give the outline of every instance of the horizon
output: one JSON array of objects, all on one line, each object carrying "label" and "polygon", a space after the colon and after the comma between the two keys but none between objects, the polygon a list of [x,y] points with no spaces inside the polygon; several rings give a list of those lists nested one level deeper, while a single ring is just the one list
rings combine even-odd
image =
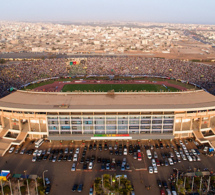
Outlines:
[{"label": "horizon", "polygon": [[215,25],[215,20],[214,22],[215,14],[213,9],[215,6],[215,1],[209,0],[206,3],[200,0],[192,1],[194,0],[187,0],[175,1],[173,6],[172,1],[168,0],[160,1],[161,0],[143,1],[136,0],[132,1],[128,0],[118,0],[117,2],[104,0],[99,1],[93,0],[89,1],[85,0],[73,2],[69,2],[66,0],[58,1],[60,0],[46,1],[39,0],[36,2],[29,2],[25,0],[18,0],[11,2],[2,2],[1,4],[3,9],[1,13],[0,20],[13,21],[20,22],[24,21],[33,22],[88,22],[103,22],[107,21],[118,22],[137,22],[160,23],[190,24],[202,24]]}]

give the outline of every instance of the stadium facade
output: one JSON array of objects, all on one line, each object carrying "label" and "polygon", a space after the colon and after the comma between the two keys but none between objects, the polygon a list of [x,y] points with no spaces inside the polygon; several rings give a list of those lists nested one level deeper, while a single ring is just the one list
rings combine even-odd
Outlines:
[{"label": "stadium facade", "polygon": [[1,136],[5,138],[14,137],[12,135],[16,135],[14,139],[18,141],[19,135],[23,132],[24,138],[29,135],[29,138],[39,138],[43,137],[52,140],[100,140],[115,139],[119,140],[124,139],[170,139],[196,136],[201,141],[207,140],[207,135],[215,135],[215,97],[201,89],[196,91],[178,92],[148,93],[136,92],[128,93],[75,93],[37,92],[17,91],[1,99],[0,100],[0,127],[6,132]]}]

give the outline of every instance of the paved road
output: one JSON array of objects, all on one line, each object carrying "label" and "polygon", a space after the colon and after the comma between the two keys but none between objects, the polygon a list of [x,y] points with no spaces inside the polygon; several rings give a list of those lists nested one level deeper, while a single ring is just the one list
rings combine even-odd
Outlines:
[{"label": "paved road", "polygon": [[[78,183],[76,184],[84,183],[84,189],[81,194],[89,194],[89,189],[93,182],[96,177],[100,177],[103,173],[116,174],[127,174],[129,178],[134,186],[135,192],[137,195],[141,194],[145,194],[150,195],[160,194],[160,190],[157,186],[157,179],[166,180],[169,178],[172,173],[172,169],[173,167],[177,168],[181,170],[186,170],[189,166],[192,168],[197,167],[202,169],[206,167],[210,170],[215,169],[215,157],[206,157],[201,154],[200,156],[202,160],[201,162],[193,162],[183,161],[173,166],[163,167],[158,167],[158,174],[149,174],[147,170],[137,170],[134,168],[148,168],[149,165],[151,165],[151,160],[147,159],[145,149],[142,149],[142,153],[144,156],[144,160],[139,162],[136,160],[134,160],[132,156],[128,155],[127,158],[132,170],[131,172],[125,171],[122,172],[118,167],[116,171],[108,171],[100,172],[100,165],[96,164],[94,167],[93,171],[87,171],[79,170],[81,171],[71,172],[72,162],[66,162],[62,161],[53,163],[54,162],[44,161],[32,163],[32,156],[27,155],[13,154],[7,154],[3,157],[0,158],[0,165],[1,169],[11,170],[12,174],[15,173],[23,173],[26,169],[28,174],[36,174],[42,177],[42,173],[45,169],[49,171],[45,175],[50,178],[52,185],[51,194],[56,195],[63,193],[64,195],[71,194],[71,191],[73,184]],[[41,150],[49,147],[56,148],[64,148],[70,146],[69,142],[64,142],[61,146],[59,142],[56,141],[51,143],[46,143],[41,146]],[[87,151],[87,156],[96,155],[96,157],[100,156],[101,157],[106,158],[110,157],[109,151],[104,151],[100,152],[97,148],[97,151]],[[158,153],[159,159],[161,159],[161,152],[173,151],[164,147],[164,148],[163,150],[159,149],[155,149]],[[34,145],[30,145],[29,141],[27,141],[24,147],[30,148],[34,148]],[[192,143],[189,143],[187,146],[189,149],[197,147]],[[111,156],[111,158],[121,159],[125,156]],[[151,185],[151,190],[148,191],[144,186]],[[147,141],[140,142],[142,145],[149,144]],[[164,145],[171,142],[167,141],[163,141]],[[79,143],[75,143],[75,145],[84,146]],[[80,163],[77,167],[83,167]],[[155,143],[153,140],[150,144]],[[116,144],[112,141],[112,145]],[[134,144],[138,142],[133,141]],[[127,143],[124,141],[123,145]],[[81,150],[83,150],[83,146]]]}]

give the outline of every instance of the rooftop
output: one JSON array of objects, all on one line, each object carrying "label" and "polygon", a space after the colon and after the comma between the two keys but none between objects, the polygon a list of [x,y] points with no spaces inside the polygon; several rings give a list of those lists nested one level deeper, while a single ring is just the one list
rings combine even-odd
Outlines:
[{"label": "rooftop", "polygon": [[113,94],[97,93],[81,93],[83,94],[75,93],[52,93],[17,91],[1,99],[0,100],[0,109],[21,110],[48,111],[52,111],[56,110],[60,112],[63,111],[83,111],[116,110],[145,110],[143,111],[152,110],[187,110],[196,108],[200,109],[215,108],[215,96],[212,95],[202,90],[198,90],[200,91],[185,92],[169,93],[171,92],[161,93],[117,93]]}]

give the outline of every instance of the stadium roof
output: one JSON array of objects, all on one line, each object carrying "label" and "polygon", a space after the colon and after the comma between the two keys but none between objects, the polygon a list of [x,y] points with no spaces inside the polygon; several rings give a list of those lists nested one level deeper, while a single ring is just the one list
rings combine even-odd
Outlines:
[{"label": "stadium roof", "polygon": [[84,94],[60,93],[41,93],[33,92],[17,91],[1,99],[0,100],[0,109],[13,110],[49,111],[57,111],[61,112],[70,111],[96,111],[100,110],[105,111],[124,111],[138,111],[142,110],[146,111],[159,110],[165,111],[172,110],[199,110],[215,108],[215,96],[212,95],[202,90],[197,91],[172,93],[168,92],[164,93],[138,93],[128,94],[124,93],[120,94],[118,93],[112,94],[94,94],[96,93]]}]

